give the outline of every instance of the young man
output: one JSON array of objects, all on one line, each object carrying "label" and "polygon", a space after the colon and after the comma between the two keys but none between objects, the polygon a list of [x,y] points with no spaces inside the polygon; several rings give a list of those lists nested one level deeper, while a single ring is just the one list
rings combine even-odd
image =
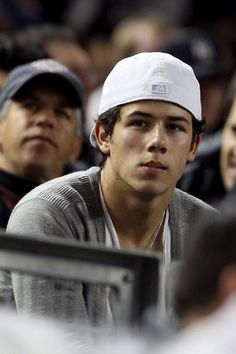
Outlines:
[{"label": "young man", "polygon": [[53,60],[47,59],[20,66],[13,70],[1,92],[0,101],[0,227],[6,227],[11,212],[15,205],[23,196],[37,185],[68,172],[67,165],[73,162],[78,157],[82,142],[82,124],[81,120],[82,100],[82,88],[79,79],[64,66]]},{"label": "young man", "polygon": [[[112,70],[104,84],[98,118],[91,136],[91,141],[94,146],[98,147],[105,157],[101,168],[94,167],[86,171],[68,175],[41,186],[30,193],[19,203],[12,214],[7,232],[37,234],[75,239],[81,242],[130,249],[140,249],[148,253],[152,251],[160,251],[164,254],[165,271],[167,271],[172,259],[182,257],[185,243],[189,237],[188,228],[200,220],[202,215],[208,213],[215,213],[214,209],[187,194],[174,188],[186,164],[194,159],[199,144],[203,123],[201,109],[199,85],[190,66],[170,55],[163,53],[142,53],[122,60]],[[88,297],[93,308],[93,315],[89,319],[90,323],[100,324],[107,319],[107,305],[105,291],[98,286],[92,288],[89,293],[84,283],[75,289],[64,286],[48,285],[48,280],[40,283],[32,278],[14,275],[13,283],[16,305],[19,311],[29,311],[82,322],[88,317]]]}]

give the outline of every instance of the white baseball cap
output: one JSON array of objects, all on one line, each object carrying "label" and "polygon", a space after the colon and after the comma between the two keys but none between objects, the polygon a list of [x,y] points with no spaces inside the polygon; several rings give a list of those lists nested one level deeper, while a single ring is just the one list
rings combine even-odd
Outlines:
[{"label": "white baseball cap", "polygon": [[[191,67],[179,59],[169,54],[161,52],[147,52],[134,55],[121,60],[116,64],[106,79],[104,83],[98,113],[99,115],[116,106],[127,103],[143,100],[158,100],[178,104],[192,114],[196,120],[201,121],[202,119],[200,91],[200,85]],[[90,140],[93,146],[97,147],[95,135],[92,129]]]}]

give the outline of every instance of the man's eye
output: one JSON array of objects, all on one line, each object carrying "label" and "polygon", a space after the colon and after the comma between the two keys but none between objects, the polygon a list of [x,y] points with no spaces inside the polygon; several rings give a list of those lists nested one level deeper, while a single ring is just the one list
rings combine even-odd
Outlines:
[{"label": "man's eye", "polygon": [[183,127],[179,125],[173,124],[168,124],[167,127],[168,130],[173,131],[183,131]]},{"label": "man's eye", "polygon": [[132,125],[136,127],[146,127],[147,123],[142,120],[136,120],[132,122]]},{"label": "man's eye", "polygon": [[57,116],[57,117],[62,118],[69,120],[70,120],[70,116],[65,110],[61,109],[56,109],[55,112]]},{"label": "man's eye", "polygon": [[30,111],[36,111],[38,109],[38,105],[34,102],[28,101],[29,102],[24,102],[23,105],[24,108]]}]

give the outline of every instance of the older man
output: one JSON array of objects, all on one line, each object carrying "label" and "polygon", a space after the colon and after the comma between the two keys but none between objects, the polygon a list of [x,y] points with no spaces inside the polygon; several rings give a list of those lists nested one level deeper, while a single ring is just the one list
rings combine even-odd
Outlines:
[{"label": "older man", "polygon": [[12,71],[0,95],[0,227],[6,227],[10,213],[15,205],[23,196],[37,185],[49,180],[67,173],[69,164],[74,162],[79,155],[82,143],[82,124],[81,117],[83,100],[82,89],[79,79],[64,66],[51,59],[44,59],[20,66]]}]

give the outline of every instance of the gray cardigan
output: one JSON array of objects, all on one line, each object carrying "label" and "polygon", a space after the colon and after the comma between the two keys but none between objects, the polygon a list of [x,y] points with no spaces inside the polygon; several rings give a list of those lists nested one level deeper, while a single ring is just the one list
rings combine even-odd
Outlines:
[{"label": "gray cardigan", "polygon": [[[58,237],[76,239],[82,242],[89,242],[95,245],[105,245],[105,221],[99,193],[99,183],[100,169],[95,166],[86,171],[76,172],[50,181],[41,185],[30,192],[17,204],[10,218],[7,230],[19,234],[39,235],[43,234],[52,237]],[[29,312],[44,314],[61,319],[78,322],[82,319],[82,323],[90,322],[94,325],[98,325],[104,322],[106,317],[106,302],[104,290],[98,286],[93,286],[88,290],[84,284],[63,284],[58,287],[57,282],[34,277],[28,277],[12,274],[12,282],[16,306],[18,311]],[[203,202],[175,188],[173,197],[169,207],[171,239],[171,259],[179,259],[183,254],[185,245],[190,237],[189,228],[195,225],[204,216],[208,213],[215,213],[215,210]],[[88,314],[88,299],[94,310],[93,314]],[[0,291],[4,283],[0,282]]]}]

